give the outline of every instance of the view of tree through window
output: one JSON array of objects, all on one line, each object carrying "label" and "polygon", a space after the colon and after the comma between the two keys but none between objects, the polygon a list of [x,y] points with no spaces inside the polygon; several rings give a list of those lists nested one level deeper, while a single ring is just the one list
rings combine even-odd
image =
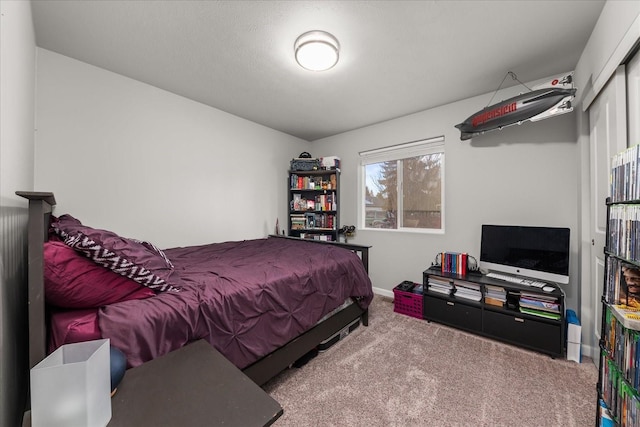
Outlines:
[{"label": "view of tree through window", "polygon": [[365,164],[365,228],[373,228],[400,229],[398,228],[442,229],[442,181],[441,173],[443,157],[443,153],[433,153],[404,159]]}]

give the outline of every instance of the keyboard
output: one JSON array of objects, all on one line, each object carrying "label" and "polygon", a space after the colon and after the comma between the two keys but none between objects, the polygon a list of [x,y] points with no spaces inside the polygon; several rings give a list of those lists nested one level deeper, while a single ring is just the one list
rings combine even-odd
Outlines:
[{"label": "keyboard", "polygon": [[485,275],[490,278],[502,280],[517,284],[526,286],[530,286],[538,288],[543,288],[550,285],[547,283],[510,275],[503,274],[491,272]]}]

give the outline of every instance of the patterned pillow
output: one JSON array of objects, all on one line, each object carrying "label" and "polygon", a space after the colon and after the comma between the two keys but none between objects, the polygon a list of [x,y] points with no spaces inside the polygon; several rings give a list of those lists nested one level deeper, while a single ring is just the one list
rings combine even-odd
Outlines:
[{"label": "patterned pillow", "polygon": [[149,246],[133,239],[124,238],[111,231],[93,228],[85,225],[70,215],[66,214],[51,223],[51,228],[61,237],[65,244],[82,253],[96,263],[133,280],[156,291],[177,291],[181,288],[171,285],[171,275],[173,271],[173,266],[164,253],[157,248],[153,249]]}]

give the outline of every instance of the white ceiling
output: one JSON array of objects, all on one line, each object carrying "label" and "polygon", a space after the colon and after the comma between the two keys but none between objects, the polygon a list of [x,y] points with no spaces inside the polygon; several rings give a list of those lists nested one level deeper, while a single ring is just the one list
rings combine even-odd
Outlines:
[{"label": "white ceiling", "polygon": [[[36,40],[38,46],[161,88],[261,124],[310,141],[496,90],[508,71],[513,71],[523,83],[574,69],[604,4],[604,0],[392,1],[198,1],[32,0]],[[299,34],[316,29],[328,31],[337,37],[341,45],[340,62],[333,69],[320,73],[309,72],[298,66],[293,57],[293,44]],[[504,87],[518,83],[508,78]]]}]

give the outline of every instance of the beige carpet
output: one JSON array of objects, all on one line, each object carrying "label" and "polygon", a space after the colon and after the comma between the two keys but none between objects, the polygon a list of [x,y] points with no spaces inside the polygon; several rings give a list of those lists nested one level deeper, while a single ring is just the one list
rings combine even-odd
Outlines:
[{"label": "beige carpet", "polygon": [[579,364],[565,360],[554,360],[547,356],[466,333],[455,329],[394,313],[392,300],[377,295],[370,309],[369,327],[360,326],[347,337],[299,369],[289,369],[265,385],[264,389],[284,407],[284,415],[275,423],[277,427],[330,426],[590,426],[595,425],[597,368],[590,359]]}]

